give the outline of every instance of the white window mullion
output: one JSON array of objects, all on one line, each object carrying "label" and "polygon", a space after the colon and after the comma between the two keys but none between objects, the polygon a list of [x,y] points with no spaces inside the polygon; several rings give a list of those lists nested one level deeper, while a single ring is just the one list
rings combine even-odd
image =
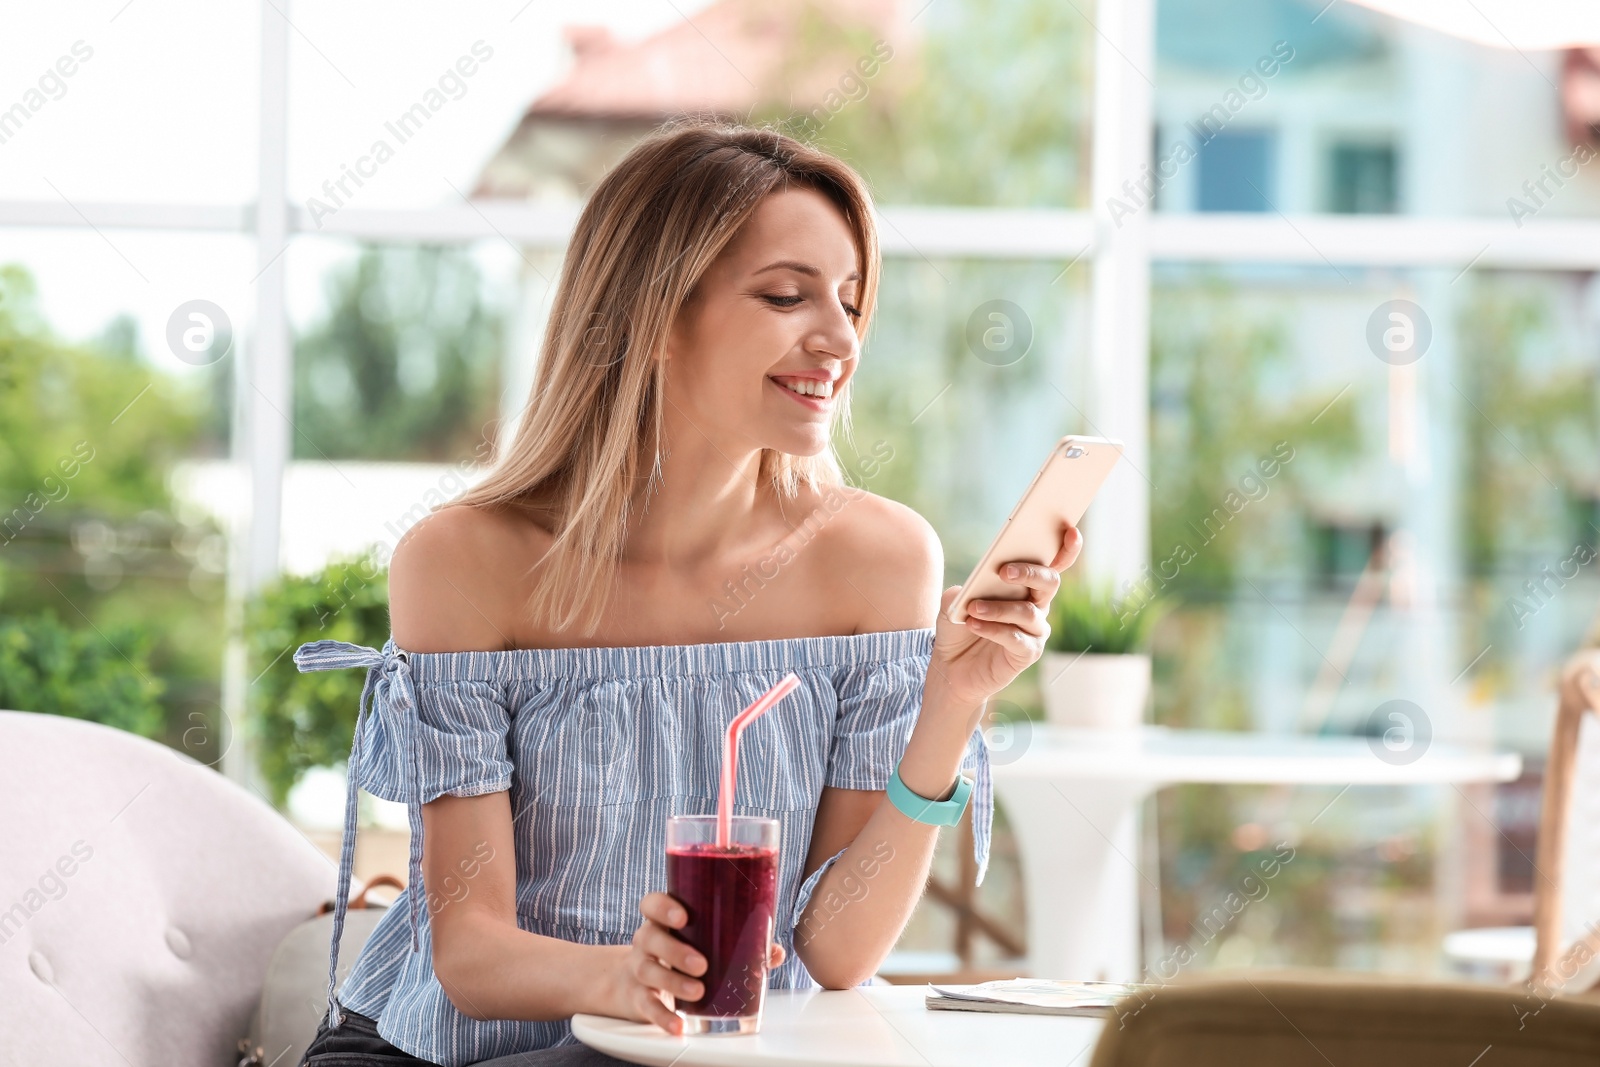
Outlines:
[{"label": "white window mullion", "polygon": [[257,268],[254,330],[247,343],[234,345],[235,397],[231,447],[234,469],[248,472],[250,492],[245,530],[230,530],[230,564],[227,580],[228,637],[223,668],[223,710],[231,729],[231,741],[224,753],[223,773],[258,790],[262,785],[248,711],[249,674],[244,629],[244,607],[250,595],[277,576],[280,556],[283,477],[291,450],[293,413],[292,358],[286,313],[286,257],[290,234],[287,192],[287,117],[288,19],[285,0],[263,0],[261,5],[260,106],[258,137],[258,189],[254,215]]},{"label": "white window mullion", "polygon": [[[1150,458],[1148,425],[1150,236],[1153,201],[1138,202],[1127,193],[1125,184],[1131,180],[1136,188],[1150,166],[1155,67],[1153,0],[1105,0],[1096,7],[1096,40],[1093,116],[1091,214],[1096,221],[1091,295],[1090,393],[1087,413],[1091,432],[1121,439],[1125,445],[1123,469],[1109,480],[1086,521],[1085,566],[1093,578],[1111,581],[1118,590],[1137,579],[1149,560]],[[1105,205],[1113,198],[1136,207],[1130,214],[1119,211],[1114,222]]]}]

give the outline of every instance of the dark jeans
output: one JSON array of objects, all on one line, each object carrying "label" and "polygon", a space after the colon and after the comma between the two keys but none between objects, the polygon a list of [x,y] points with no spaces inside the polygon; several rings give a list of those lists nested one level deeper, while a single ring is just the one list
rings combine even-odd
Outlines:
[{"label": "dark jeans", "polygon": [[[299,1067],[437,1067],[394,1046],[379,1036],[375,1020],[346,1009],[342,1025],[334,1030],[328,1030],[328,1018],[324,1017]],[[627,1063],[580,1044],[530,1052],[479,1062],[496,1067],[630,1067]]]}]

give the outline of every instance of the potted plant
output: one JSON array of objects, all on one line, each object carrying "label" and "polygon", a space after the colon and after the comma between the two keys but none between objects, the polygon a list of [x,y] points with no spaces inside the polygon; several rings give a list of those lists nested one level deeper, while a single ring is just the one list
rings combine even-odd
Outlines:
[{"label": "potted plant", "polygon": [[1040,687],[1046,722],[1056,726],[1104,730],[1132,730],[1142,724],[1151,688],[1151,661],[1146,649],[1151,628],[1161,609],[1152,599],[1138,603],[1114,598],[1109,588],[1096,588],[1080,581],[1063,585],[1055,599],[1050,620],[1051,631],[1040,665]]}]

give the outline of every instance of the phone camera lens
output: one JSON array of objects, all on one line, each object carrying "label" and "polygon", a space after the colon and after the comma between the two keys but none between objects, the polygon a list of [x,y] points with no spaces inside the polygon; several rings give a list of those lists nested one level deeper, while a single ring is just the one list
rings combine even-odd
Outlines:
[{"label": "phone camera lens", "polygon": [[1063,458],[1072,459],[1078,458],[1086,454],[1084,448],[1074,445],[1066,447],[1063,451]]}]

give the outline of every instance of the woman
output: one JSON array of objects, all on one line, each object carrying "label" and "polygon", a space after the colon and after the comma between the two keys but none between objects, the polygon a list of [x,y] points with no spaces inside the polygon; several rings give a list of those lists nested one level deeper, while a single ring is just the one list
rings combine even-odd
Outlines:
[{"label": "woman", "polygon": [[408,532],[390,562],[391,639],[381,652],[321,641],[296,652],[301,669],[367,665],[375,710],[356,731],[339,898],[348,891],[356,783],[411,808],[412,887],[380,923],[335,999],[330,961],[329,1013],[306,1062],[467,1064],[521,1052],[524,1063],[611,1061],[574,1044],[569,1018],[578,1011],[646,1021],[680,1034],[672,999],[698,997],[705,963],[672,933],[685,916],[663,887],[666,816],[714,811],[723,730],[738,710],[792,669],[803,684],[742,735],[737,811],[780,819],[780,888],[770,988],[845,988],[868,981],[896,941],[925,883],[938,827],[905,814],[884,792],[894,773],[914,795],[960,810],[976,773],[975,843],[982,883],[993,802],[979,720],[986,700],[1042,653],[1048,605],[1082,541],[1069,527],[1051,567],[1017,564],[1017,600],[975,601],[970,623],[949,622],[939,539],[912,509],[845,485],[832,445],[875,302],[881,259],[866,186],[848,165],[770,130],[698,123],[663,130],[633,149],[592,192],[569,246],[530,400],[513,442],[482,483]]}]

